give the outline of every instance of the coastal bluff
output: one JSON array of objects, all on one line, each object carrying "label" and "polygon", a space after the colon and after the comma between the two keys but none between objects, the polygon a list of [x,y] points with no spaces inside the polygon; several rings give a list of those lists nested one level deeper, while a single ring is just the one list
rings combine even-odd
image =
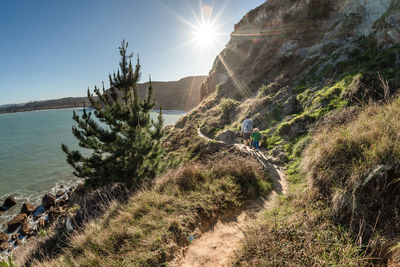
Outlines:
[{"label": "coastal bluff", "polygon": [[[153,91],[156,102],[156,108],[162,107],[163,109],[170,110],[182,110],[187,111],[195,107],[200,101],[200,92],[202,84],[208,76],[189,76],[176,81],[152,81]],[[65,98],[49,100],[36,101],[20,104],[9,104],[0,106],[0,114],[5,113],[23,112],[28,111],[52,109],[73,108],[78,107],[82,107],[84,102],[86,106],[89,106],[89,100],[85,97],[69,97]],[[147,90],[148,82],[138,84],[138,90],[141,97],[145,96]]]}]

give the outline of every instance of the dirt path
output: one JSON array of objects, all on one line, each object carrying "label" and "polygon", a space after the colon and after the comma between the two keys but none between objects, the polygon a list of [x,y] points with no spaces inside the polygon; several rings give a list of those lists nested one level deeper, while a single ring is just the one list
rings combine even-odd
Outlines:
[{"label": "dirt path", "polygon": [[[215,225],[208,231],[202,234],[200,238],[196,239],[189,246],[185,254],[182,258],[177,259],[171,266],[227,266],[235,250],[237,249],[240,242],[244,237],[244,228],[256,215],[258,211],[272,206],[278,195],[286,193],[288,187],[285,175],[283,169],[270,163],[270,161],[263,152],[257,152],[246,149],[242,144],[234,144],[235,148],[241,151],[253,155],[268,172],[272,181],[272,192],[267,199],[258,200],[244,210],[239,213],[219,219]],[[211,140],[205,136],[199,130],[199,136],[209,140]]]}]

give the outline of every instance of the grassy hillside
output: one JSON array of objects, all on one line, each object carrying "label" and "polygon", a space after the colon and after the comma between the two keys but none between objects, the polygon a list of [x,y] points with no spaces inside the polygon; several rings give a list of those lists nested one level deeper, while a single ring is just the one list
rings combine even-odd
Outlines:
[{"label": "grassy hillside", "polygon": [[[220,158],[208,163],[192,163],[175,170],[170,171],[156,181],[154,187],[137,193],[125,204],[112,206],[102,219],[89,224],[77,234],[73,235],[62,255],[42,262],[30,263],[36,266],[157,266],[164,264],[173,259],[179,251],[189,245],[192,239],[196,238],[211,227],[214,221],[225,212],[230,212],[248,205],[250,201],[267,194],[270,190],[271,186],[266,175],[254,161],[236,156],[225,158]],[[16,261],[26,261],[21,258]]]}]

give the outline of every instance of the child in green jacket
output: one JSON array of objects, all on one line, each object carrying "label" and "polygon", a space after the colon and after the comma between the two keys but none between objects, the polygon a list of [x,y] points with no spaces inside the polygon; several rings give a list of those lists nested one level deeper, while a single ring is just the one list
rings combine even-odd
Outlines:
[{"label": "child in green jacket", "polygon": [[261,138],[261,134],[259,132],[258,128],[255,128],[251,136],[252,138],[252,147],[256,149],[258,152],[259,150],[259,142]]}]

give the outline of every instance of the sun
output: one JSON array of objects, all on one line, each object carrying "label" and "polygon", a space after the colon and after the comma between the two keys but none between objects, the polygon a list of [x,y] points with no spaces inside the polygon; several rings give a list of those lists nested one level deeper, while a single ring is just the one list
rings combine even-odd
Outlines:
[{"label": "sun", "polygon": [[193,32],[194,38],[197,44],[203,47],[205,47],[214,46],[216,41],[217,33],[216,28],[213,24],[209,23],[201,23],[201,24],[195,27],[195,31]]}]

